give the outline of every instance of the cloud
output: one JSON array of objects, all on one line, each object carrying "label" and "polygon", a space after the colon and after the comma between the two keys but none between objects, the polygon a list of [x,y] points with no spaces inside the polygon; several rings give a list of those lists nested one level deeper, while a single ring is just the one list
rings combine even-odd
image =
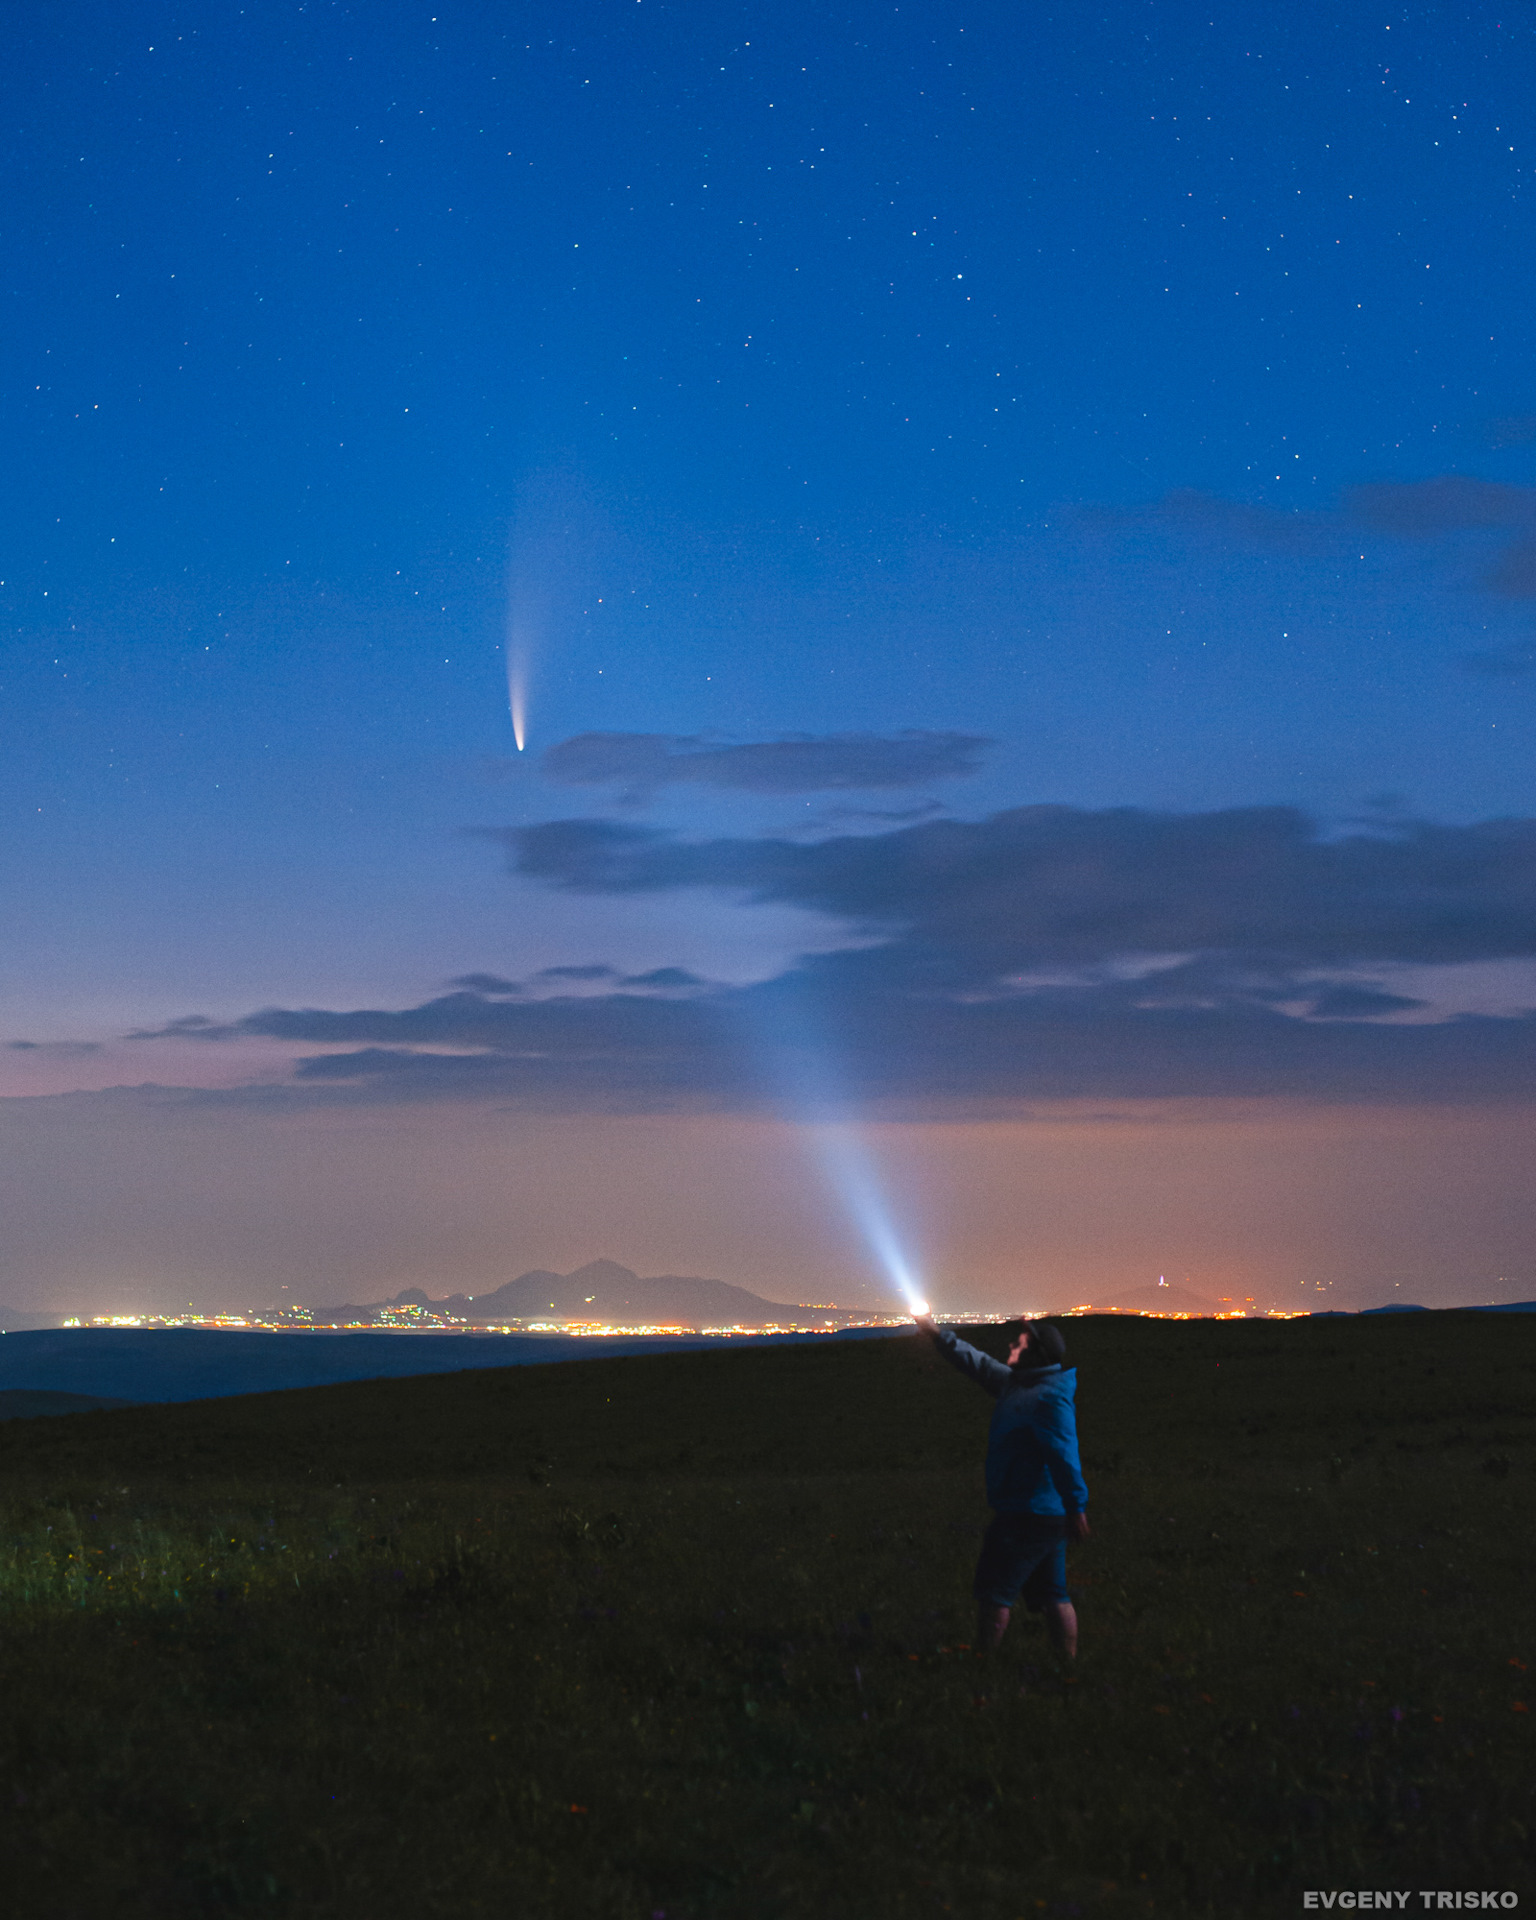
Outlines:
[{"label": "cloud", "polygon": [[1374,988],[1351,984],[1340,984],[1328,987],[1311,1005],[1310,1014],[1313,1019],[1336,1020],[1370,1019],[1424,1008],[1424,1001]]},{"label": "cloud", "polygon": [[1508,598],[1523,599],[1536,598],[1536,533],[1509,544],[1486,577],[1485,584],[1492,590]]},{"label": "cloud", "polygon": [[1127,954],[1219,953],[1285,966],[1412,960],[1442,963],[1536,953],[1536,821],[1515,818],[1454,827],[1406,820],[1329,838],[1295,808],[1270,807],[1187,814],[1040,806],[1011,810],[977,822],[936,821],[880,835],[835,837],[807,844],[769,837],[687,842],[672,834],[602,821],[555,822],[501,832],[513,871],[572,892],[622,894],[699,887],[819,911],[886,934],[926,973],[950,982],[998,979],[1031,967],[1092,964]]},{"label": "cloud", "polygon": [[362,1013],[268,1010],[250,1020],[250,1031],[313,1044],[354,1043],[342,1051],[312,1054],[296,1060],[293,1078],[302,1087],[323,1089],[330,1099],[463,1099],[553,1110],[622,1111],[755,1106],[747,1036],[700,999],[649,989],[517,1003],[483,1001],[476,1009],[444,999],[401,1011],[372,1010]]},{"label": "cloud", "polygon": [[131,1030],[124,1038],[133,1041],[150,1041],[168,1039],[183,1039],[205,1041],[224,1041],[241,1036],[243,1023],[217,1022],[207,1017],[194,1015],[181,1017],[159,1028]]},{"label": "cloud", "polygon": [[1536,670],[1536,644],[1527,642],[1492,651],[1471,653],[1461,656],[1458,664],[1465,673],[1479,678],[1508,678],[1521,677]]},{"label": "cloud", "polygon": [[1376,483],[1354,487],[1345,494],[1345,511],[1360,524],[1378,531],[1421,538],[1453,532],[1492,529],[1525,529],[1536,525],[1536,489],[1459,475],[1444,475],[1416,481]]},{"label": "cloud", "polygon": [[1499,449],[1515,446],[1529,445],[1536,441],[1536,414],[1499,416],[1487,422],[1484,436],[1491,447]]},{"label": "cloud", "polygon": [[72,1040],[41,1042],[18,1039],[4,1043],[7,1049],[12,1051],[67,1056],[96,1054],[103,1050],[101,1042]]},{"label": "cloud", "polygon": [[[887,1113],[931,1116],[1001,1112],[1044,1098],[1303,1095],[1334,1100],[1528,1100],[1536,1080],[1536,1016],[1439,1015],[1423,996],[1392,991],[1395,970],[1536,959],[1536,819],[1449,826],[1403,819],[1333,836],[1285,807],[1186,814],[1038,807],[809,844],[768,837],[701,841],[605,821],[559,821],[502,835],[514,871],[553,886],[614,896],[702,886],[821,912],[862,929],[867,944],[809,956],[775,979],[740,987],[707,982],[679,967],[621,976],[603,965],[548,969],[525,984],[482,975],[492,990],[458,989],[408,1009],[263,1009],[230,1026],[184,1019],[160,1032],[192,1040],[216,1033],[284,1044],[298,1055],[284,1097],[316,1101],[467,1100],[532,1110],[804,1110],[841,1102]],[[261,1104],[276,1098],[271,1085],[247,1090]]]},{"label": "cloud", "polygon": [[[1204,1006],[1137,1005],[1132,994],[1112,987],[977,999],[914,994],[867,961],[855,968],[840,955],[774,982],[681,1001],[628,995],[544,1003],[488,1008],[477,1051],[457,1051],[431,1042],[432,1009],[372,1015],[373,1024],[397,1041],[299,1059],[290,1089],[250,1088],[255,1103],[271,1107],[279,1093],[329,1104],[468,1100],[522,1110],[606,1112],[720,1111],[784,1113],[809,1118],[851,1108],[896,1117],[956,1118],[1000,1114],[1059,1098],[1294,1097],[1377,1102],[1528,1103],[1536,1064],[1536,1018],[1469,1017],[1426,1026],[1383,1021],[1399,996],[1363,994],[1351,1008],[1317,995],[1317,1017],[1297,1017],[1233,996]],[[245,1104],[245,1089],[200,1096],[218,1105]],[[333,1037],[334,1021],[310,1016],[320,1039]]]},{"label": "cloud", "polygon": [[485,973],[472,973],[455,978],[450,984],[456,988],[490,997],[515,996],[525,991],[523,984]]},{"label": "cloud", "polygon": [[1319,513],[1283,510],[1180,489],[1153,502],[1127,508],[1090,508],[1077,513],[1078,524],[1107,532],[1152,528],[1212,537],[1233,544],[1289,547],[1322,551],[1360,530],[1396,538],[1428,541],[1475,533],[1510,535],[1479,584],[1506,599],[1536,599],[1536,488],[1453,474],[1406,482],[1370,483],[1347,490],[1337,510]]},{"label": "cloud", "polygon": [[1536,598],[1536,488],[1450,475],[1408,483],[1383,483],[1355,488],[1346,497],[1346,509],[1365,526],[1374,530],[1414,538],[1432,538],[1464,532],[1505,532],[1513,535],[1481,581],[1488,590],[1510,599]]},{"label": "cloud", "polygon": [[825,809],[820,816],[820,823],[824,828],[856,821],[877,822],[888,826],[905,824],[933,817],[946,811],[941,802],[931,800],[908,808],[834,807]]},{"label": "cloud", "polygon": [[708,983],[700,977],[685,969],[674,966],[665,966],[637,975],[625,976],[623,984],[629,988],[637,988],[655,991],[692,991],[704,988]]},{"label": "cloud", "polygon": [[545,778],[568,787],[619,785],[638,795],[670,785],[691,784],[770,795],[823,791],[897,789],[974,774],[990,741],[981,736],[949,732],[912,730],[893,736],[850,734],[818,737],[804,736],[736,745],[718,743],[705,737],[611,732],[581,734],[551,747],[541,758]]}]

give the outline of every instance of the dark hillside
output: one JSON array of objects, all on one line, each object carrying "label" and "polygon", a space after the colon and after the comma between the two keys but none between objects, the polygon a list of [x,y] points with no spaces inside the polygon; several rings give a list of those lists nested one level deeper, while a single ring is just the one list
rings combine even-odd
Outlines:
[{"label": "dark hillside", "polygon": [[1282,1915],[1319,1887],[1532,1889],[1532,1496],[1536,1457],[1536,1319],[1430,1314],[1284,1324],[1087,1320],[1070,1324],[1095,1532],[1071,1563],[1084,1629],[1079,1669],[1061,1677],[1026,1615],[988,1666],[967,1651],[987,1401],[917,1338],[613,1358],[36,1420],[0,1425],[0,1689],[0,1872],[9,1917],[240,1915],[775,1920]]},{"label": "dark hillside", "polygon": [[[261,1469],[380,1480],[520,1470],[529,1448],[554,1449],[569,1474],[667,1474],[683,1462],[694,1473],[858,1471],[977,1464],[989,1403],[918,1338],[849,1343],[687,1351],[332,1386],[95,1415],[43,1433],[11,1425],[0,1441],[0,1462],[60,1473],[114,1471],[120,1466],[190,1478]],[[1411,1451],[1427,1429],[1531,1414],[1536,1322],[1447,1313],[1408,1318],[1230,1322],[1089,1318],[1067,1323],[1084,1449],[1153,1468],[1170,1447],[1213,1468],[1258,1455],[1257,1438],[1283,1438],[1286,1461],[1327,1467],[1341,1449],[1384,1443]],[[1001,1354],[1003,1329],[987,1326],[965,1330],[976,1345]]]},{"label": "dark hillside", "polygon": [[136,1404],[126,1399],[62,1391],[24,1389],[0,1390],[0,1420],[25,1419],[43,1416],[122,1408]]}]

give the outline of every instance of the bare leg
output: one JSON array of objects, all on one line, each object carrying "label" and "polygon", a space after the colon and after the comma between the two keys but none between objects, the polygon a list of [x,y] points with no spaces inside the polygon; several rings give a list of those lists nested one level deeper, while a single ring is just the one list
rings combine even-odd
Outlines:
[{"label": "bare leg", "polygon": [[1010,1618],[1010,1610],[1005,1607],[983,1602],[978,1604],[975,1644],[977,1653],[985,1655],[996,1651],[1007,1629]]},{"label": "bare leg", "polygon": [[1063,1659],[1069,1662],[1075,1660],[1077,1650],[1078,1626],[1075,1610],[1070,1602],[1048,1604],[1045,1609],[1047,1626],[1052,1640]]}]

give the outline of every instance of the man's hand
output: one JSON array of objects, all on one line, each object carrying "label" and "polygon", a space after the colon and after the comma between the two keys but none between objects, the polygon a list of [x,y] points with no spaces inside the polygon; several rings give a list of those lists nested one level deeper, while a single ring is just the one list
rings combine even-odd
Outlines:
[{"label": "man's hand", "polygon": [[937,1323],[931,1313],[926,1312],[913,1315],[914,1325],[931,1336],[937,1332]]},{"label": "man's hand", "polygon": [[1091,1532],[1086,1512],[1079,1511],[1067,1518],[1067,1532],[1070,1538],[1079,1541],[1086,1539]]}]

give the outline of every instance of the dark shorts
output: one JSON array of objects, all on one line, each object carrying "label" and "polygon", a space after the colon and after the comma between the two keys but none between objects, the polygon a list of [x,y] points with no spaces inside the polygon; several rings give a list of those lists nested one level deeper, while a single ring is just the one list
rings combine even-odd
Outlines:
[{"label": "dark shorts", "polygon": [[985,1537],[974,1578],[973,1589],[977,1602],[1012,1609],[1022,1595],[1028,1610],[1039,1613],[1047,1604],[1065,1604],[1069,1598],[1065,1577],[1065,1520],[1062,1516],[995,1513]]}]

